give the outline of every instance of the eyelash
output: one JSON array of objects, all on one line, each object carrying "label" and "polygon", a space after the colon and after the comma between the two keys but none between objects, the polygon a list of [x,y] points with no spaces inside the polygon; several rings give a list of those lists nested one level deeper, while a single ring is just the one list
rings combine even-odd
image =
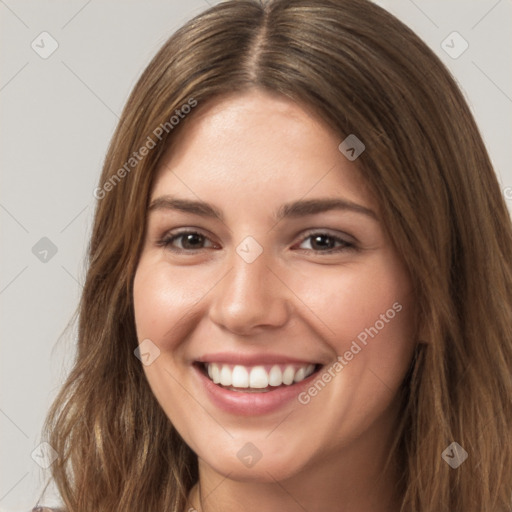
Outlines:
[{"label": "eyelash", "polygon": [[[357,250],[356,245],[341,238],[322,231],[314,231],[308,233],[305,237],[301,239],[301,244],[306,240],[318,236],[325,236],[337,243],[343,244],[342,246],[325,250],[303,249],[302,250],[319,254],[330,254],[339,253],[345,251],[350,251]],[[165,236],[157,242],[157,245],[168,249],[178,254],[189,253],[195,254],[198,251],[208,248],[203,247],[198,249],[184,249],[172,247],[172,243],[181,238],[187,235],[196,235],[208,241],[208,237],[197,231],[193,230],[187,230]]]}]

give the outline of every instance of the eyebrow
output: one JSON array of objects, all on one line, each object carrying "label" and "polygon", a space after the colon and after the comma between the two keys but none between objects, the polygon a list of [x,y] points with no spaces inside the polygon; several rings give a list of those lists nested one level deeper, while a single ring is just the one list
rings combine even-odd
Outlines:
[{"label": "eyebrow", "polygon": [[[375,220],[378,220],[376,213],[372,210],[354,202],[339,198],[321,198],[317,199],[300,200],[285,204],[280,207],[274,215],[274,220],[279,221],[285,218],[293,218],[317,214],[332,210],[341,210],[350,211],[365,215]],[[204,217],[216,218],[224,222],[224,217],[221,211],[212,205],[206,202],[186,199],[182,199],[166,195],[152,200],[148,208],[149,212],[160,210],[174,210],[197,215]]]}]

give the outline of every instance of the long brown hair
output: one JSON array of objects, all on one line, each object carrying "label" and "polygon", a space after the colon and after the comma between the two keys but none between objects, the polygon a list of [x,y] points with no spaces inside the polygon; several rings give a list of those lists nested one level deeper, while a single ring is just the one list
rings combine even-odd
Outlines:
[{"label": "long brown hair", "polygon": [[[78,348],[75,365],[50,411],[46,424],[47,440],[60,455],[51,471],[68,512],[155,511],[183,512],[188,491],[198,478],[197,458],[179,436],[151,392],[139,360],[133,355],[137,344],[133,312],[132,283],[144,234],[147,203],[154,173],[164,149],[194,113],[193,101],[200,106],[223,95],[259,88],[281,94],[313,110],[342,139],[355,133],[367,148],[355,163],[378,199],[385,227],[410,273],[418,306],[418,349],[403,389],[403,409],[393,450],[402,467],[403,512],[509,512],[512,502],[512,228],[505,202],[474,119],[452,77],[434,53],[409,28],[368,0],[234,0],[215,5],[186,24],[168,40],[146,69],[129,98],[108,151],[97,194],[98,200],[88,258],[88,270],[79,311]],[[454,440],[468,452],[468,460],[453,470],[440,455]],[[170,122],[177,110],[185,114]]]}]

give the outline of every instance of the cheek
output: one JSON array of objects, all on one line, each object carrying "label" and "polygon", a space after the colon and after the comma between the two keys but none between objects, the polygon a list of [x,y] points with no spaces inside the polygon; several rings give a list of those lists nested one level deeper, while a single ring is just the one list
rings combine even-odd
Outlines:
[{"label": "cheek", "polygon": [[141,259],[135,275],[133,291],[136,329],[139,340],[146,338],[158,340],[161,349],[165,350],[173,347],[179,338],[178,333],[172,334],[172,328],[178,329],[183,323],[190,324],[188,316],[194,314],[196,307],[212,287],[210,283],[211,277],[205,272],[199,272],[191,267],[174,268],[164,261],[153,261],[148,257]]},{"label": "cheek", "polygon": [[322,331],[339,355],[349,348],[352,341],[358,339],[364,344],[365,339],[384,338],[384,333],[394,338],[410,338],[412,331],[413,305],[409,278],[405,270],[392,256],[380,255],[361,264],[348,265],[334,270],[329,269],[317,272],[314,277],[302,274],[295,282],[294,287],[297,293],[315,314]]},{"label": "cheek", "polygon": [[[324,333],[324,338],[334,351],[333,357],[339,364],[331,371],[334,376],[327,392],[311,406],[319,415],[325,402],[335,404],[340,414],[332,421],[348,421],[347,425],[367,425],[386,409],[397,391],[410,365],[415,345],[415,305],[408,274],[393,254],[380,253],[379,257],[370,258],[361,265],[348,265],[333,272],[317,274],[317,279],[301,277],[302,287],[298,294],[307,294],[307,304],[316,315],[318,331]],[[311,397],[316,396],[316,390],[312,389]],[[305,285],[314,282],[314,287]]]},{"label": "cheek", "polygon": [[331,411],[329,419],[324,426],[318,429],[336,445],[368,427],[389,408],[409,368],[415,345],[414,338],[415,303],[407,273],[395,260],[379,257],[360,266],[346,266],[329,274],[318,274],[316,280],[304,279],[303,283],[315,283],[315,287],[303,287],[297,294],[307,294],[307,304],[316,315],[316,324],[335,353],[333,364],[318,379],[328,383],[314,381],[301,397],[301,403],[306,405],[311,417],[325,417],[325,410]]},{"label": "cheek", "polygon": [[[166,262],[144,254],[140,261],[134,278],[133,289],[134,311],[137,336],[140,343],[147,338],[157,345],[160,351],[159,356],[150,364],[143,368],[150,386],[155,397],[168,417],[172,419],[173,424],[183,432],[201,416],[201,410],[196,410],[196,405],[183,390],[187,370],[182,347],[197,325],[198,317],[198,305],[211,287],[206,280],[206,275],[197,276],[197,267],[193,272],[184,267],[174,268]],[[191,439],[187,439],[188,445],[195,446]]]}]

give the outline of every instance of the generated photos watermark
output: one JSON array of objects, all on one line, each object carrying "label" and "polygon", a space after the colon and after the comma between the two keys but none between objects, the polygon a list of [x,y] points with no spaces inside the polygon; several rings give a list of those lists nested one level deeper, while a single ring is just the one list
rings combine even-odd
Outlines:
[{"label": "generated photos watermark", "polygon": [[185,118],[198,103],[194,98],[189,98],[187,102],[182,105],[179,109],[176,109],[174,115],[167,121],[161,124],[153,130],[152,135],[148,136],[144,144],[128,158],[124,165],[117,170],[101,187],[97,187],[93,193],[94,197],[99,200],[103,199],[107,193],[113,190],[121,180],[127,176],[149,153],[163,139],[164,135],[169,133],[179,124],[181,120]]},{"label": "generated photos watermark", "polygon": [[458,442],[453,442],[442,452],[441,456],[446,463],[453,469],[457,469],[468,457],[468,453]]},{"label": "generated photos watermark", "polygon": [[335,361],[329,366],[323,370],[321,374],[316,378],[308,389],[300,393],[297,398],[302,405],[306,405],[324,389],[364,348],[368,345],[369,339],[375,338],[379,333],[404,307],[398,302],[395,302],[385,313],[381,314],[372,326],[366,328],[357,335],[356,339],[353,340],[348,350],[345,351],[343,355],[339,355]]},{"label": "generated photos watermark", "polygon": [[152,340],[148,339],[144,339],[137,347],[134,351],[134,355],[141,361],[144,366],[149,366],[160,356],[161,352],[159,348]]}]

